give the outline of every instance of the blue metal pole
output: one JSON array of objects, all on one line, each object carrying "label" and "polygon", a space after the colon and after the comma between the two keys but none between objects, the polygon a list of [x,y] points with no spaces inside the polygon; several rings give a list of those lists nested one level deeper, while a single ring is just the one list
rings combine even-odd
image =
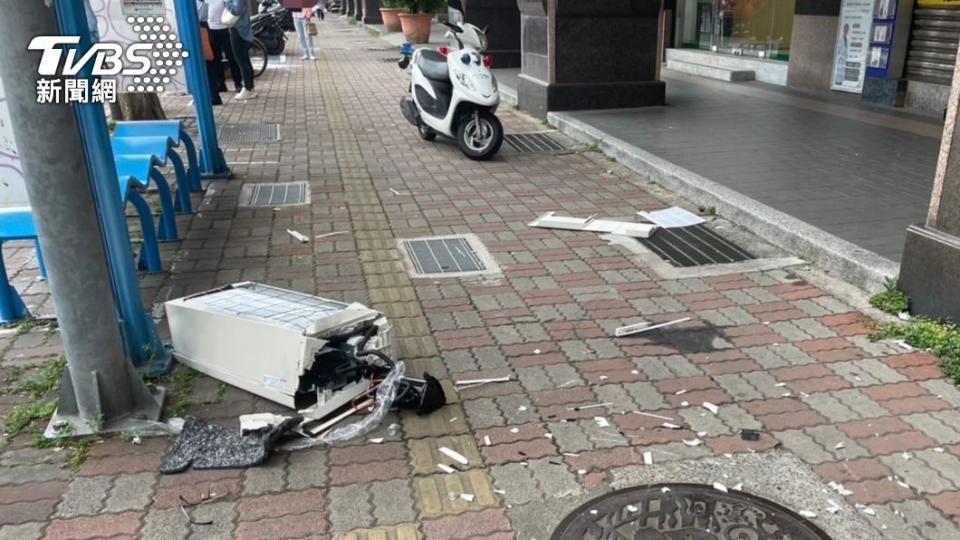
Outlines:
[{"label": "blue metal pole", "polygon": [[229,178],[233,175],[225,160],[218,141],[217,132],[203,51],[199,19],[195,0],[174,0],[179,37],[185,51],[190,53],[184,61],[184,65],[188,89],[193,98],[201,144],[199,162],[205,178]]},{"label": "blue metal pole", "polygon": [[[144,308],[136,270],[129,245],[129,234],[118,182],[103,105],[91,102],[75,104],[74,109],[79,126],[88,168],[92,179],[93,194],[109,264],[111,279],[127,355],[137,367],[147,368],[154,373],[165,373],[170,368],[171,356],[158,335],[152,320]],[[82,55],[93,45],[93,39],[88,25],[84,3],[73,0],[56,0],[54,5],[60,30],[63,35],[81,36],[77,55]],[[78,76],[93,82],[92,68],[87,67]]]}]

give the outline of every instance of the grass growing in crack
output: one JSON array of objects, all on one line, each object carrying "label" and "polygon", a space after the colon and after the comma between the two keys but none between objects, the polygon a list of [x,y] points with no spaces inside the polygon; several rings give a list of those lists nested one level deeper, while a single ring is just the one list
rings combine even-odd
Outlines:
[{"label": "grass growing in crack", "polygon": [[909,297],[904,293],[898,289],[898,283],[896,279],[891,278],[887,278],[884,283],[884,290],[870,298],[871,305],[889,314],[898,315],[898,314],[909,310]]},{"label": "grass growing in crack", "polygon": [[955,323],[947,321],[939,321],[923,317],[918,317],[905,324],[893,323],[885,325],[876,330],[872,336],[875,340],[888,338],[901,339],[908,344],[919,349],[929,350],[940,358],[942,371],[956,382],[960,384],[960,330]]},{"label": "grass growing in crack", "polygon": [[46,449],[52,448],[66,450],[70,453],[67,461],[72,467],[76,468],[83,464],[89,456],[89,450],[92,445],[100,440],[98,437],[75,437],[72,425],[60,430],[57,437],[49,439],[45,438],[42,434],[38,434],[28,445],[33,448]]},{"label": "grass growing in crack", "polygon": [[183,365],[176,368],[170,376],[165,379],[154,379],[154,382],[168,382],[173,393],[176,397],[174,406],[169,411],[171,417],[183,417],[192,407],[213,405],[221,403],[227,390],[227,384],[222,382],[218,384],[216,392],[212,398],[196,402],[192,396],[197,372]]},{"label": "grass growing in crack", "polygon": [[30,378],[11,388],[4,391],[4,393],[26,397],[24,402],[16,405],[7,412],[2,419],[5,437],[9,440],[14,438],[31,428],[39,421],[47,421],[53,415],[57,405],[56,396],[66,363],[66,358],[62,355],[56,359],[46,362],[38,369],[35,377]]},{"label": "grass growing in crack", "polygon": [[700,213],[708,216],[716,216],[717,214],[716,208],[713,206],[706,207],[701,205],[697,207]]},{"label": "grass growing in crack", "polygon": [[600,147],[597,143],[593,143],[587,147],[587,151],[589,152],[596,153],[602,153],[602,149]]}]

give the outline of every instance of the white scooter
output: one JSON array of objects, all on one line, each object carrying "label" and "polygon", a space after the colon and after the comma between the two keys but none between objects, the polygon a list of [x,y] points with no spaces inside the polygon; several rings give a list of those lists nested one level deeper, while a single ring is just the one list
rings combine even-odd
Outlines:
[{"label": "white scooter", "polygon": [[503,126],[495,114],[500,102],[498,86],[491,69],[492,59],[482,53],[488,48],[484,30],[468,23],[458,24],[447,23],[447,37],[456,42],[459,48],[441,47],[437,50],[422,48],[415,51],[407,43],[402,50],[403,58],[399,64],[403,70],[412,65],[410,95],[401,99],[401,109],[405,118],[416,127],[422,139],[432,142],[439,134],[456,139],[463,153],[473,160],[488,160],[500,150],[504,136]]}]

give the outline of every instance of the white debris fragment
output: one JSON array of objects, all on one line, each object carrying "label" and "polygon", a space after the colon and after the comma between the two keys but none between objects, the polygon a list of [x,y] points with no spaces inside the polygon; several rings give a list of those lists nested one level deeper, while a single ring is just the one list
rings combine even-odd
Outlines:
[{"label": "white debris fragment", "polygon": [[643,456],[644,464],[647,465],[652,465],[653,463],[653,456],[652,452],[648,451],[647,452],[643,452]]},{"label": "white debris fragment", "polygon": [[617,328],[614,333],[615,337],[624,337],[670,326],[683,323],[691,320],[690,316],[683,318],[663,323],[652,325],[647,322]]},{"label": "white debris fragment", "polygon": [[702,406],[713,414],[716,415],[719,411],[719,407],[716,405],[710,402],[704,402],[703,401]]},{"label": "white debris fragment", "polygon": [[784,382],[780,382],[775,384],[776,387],[785,387],[786,385],[786,383]]},{"label": "white debris fragment", "polygon": [[853,492],[846,489],[843,485],[839,483],[834,481],[829,481],[828,486],[842,496],[850,496]]},{"label": "white debris fragment", "polygon": [[515,427],[510,429],[510,432],[515,434],[518,433],[519,433],[519,429]]},{"label": "white debris fragment", "polygon": [[512,380],[512,376],[507,376],[502,377],[486,378],[474,379],[470,379],[455,381],[455,386],[472,386],[486,384],[491,383],[508,382]]},{"label": "white debris fragment", "polygon": [[637,512],[639,508],[634,505],[627,505],[626,508],[629,512]]},{"label": "white debris fragment", "polygon": [[716,490],[726,493],[728,493],[728,488],[723,484],[719,482],[713,482],[712,487]]},{"label": "white debris fragment", "polygon": [[682,401],[681,404],[682,407],[686,407],[689,406],[689,402],[685,401]]},{"label": "white debris fragment", "polygon": [[131,441],[133,445],[139,445],[142,443],[142,439],[141,436],[134,436]]},{"label": "white debris fragment", "polygon": [[561,454],[564,456],[571,457],[579,457],[580,453],[565,452]]},{"label": "white debris fragment", "polygon": [[447,465],[443,464],[437,464],[437,467],[442,471],[448,474],[453,474],[457,472],[455,469]]},{"label": "white debris fragment", "polygon": [[484,436],[483,441],[485,446],[491,446],[492,444],[491,438],[488,436]]},{"label": "white debris fragment", "polygon": [[558,384],[558,388],[564,388],[571,385],[576,384],[577,381],[575,380],[569,380],[564,383],[559,385]]},{"label": "white debris fragment", "polygon": [[594,421],[596,422],[597,426],[601,428],[605,428],[610,426],[609,422],[606,418],[602,417],[594,417]]},{"label": "white debris fragment", "polygon": [[449,423],[452,423],[459,419],[458,417],[454,417],[449,420]]},{"label": "white debris fragment", "polygon": [[518,411],[523,412],[527,411],[528,409],[528,407],[522,405],[518,407]]},{"label": "white debris fragment", "polygon": [[546,433],[544,434],[545,438],[551,439],[555,436],[551,433]]},{"label": "white debris fragment", "polygon": [[933,448],[933,451],[939,453],[944,453],[945,451],[945,449],[941,447],[937,447]]},{"label": "white debris fragment", "polygon": [[440,447],[439,450],[440,452],[463,465],[468,465],[469,461],[466,457],[459,453],[447,447]]},{"label": "white debris fragment", "polygon": [[313,237],[316,239],[321,239],[348,233],[345,231],[336,231],[334,232],[326,233]]},{"label": "white debris fragment", "polygon": [[678,395],[682,395],[688,392],[688,390],[686,389],[682,389],[675,392],[675,395],[680,396]]},{"label": "white debris fragment", "polygon": [[541,349],[534,349],[533,353],[537,355],[541,354]]},{"label": "white debris fragment", "polygon": [[586,474],[588,470],[584,469],[578,469],[577,472],[577,474],[581,476]]},{"label": "white debris fragment", "polygon": [[639,375],[639,371],[637,370],[631,370],[631,374],[635,375]]},{"label": "white debris fragment", "polygon": [[673,420],[673,418],[656,414],[639,411],[634,411],[635,414],[637,414],[662,420],[669,421]]},{"label": "white debris fragment", "polygon": [[817,517],[817,514],[811,511],[807,510],[801,510],[797,513],[805,518],[812,519]]},{"label": "white debris fragment", "polygon": [[828,506],[827,506],[826,510],[832,514],[834,514],[840,511],[841,509],[836,501],[835,501],[831,499],[827,499]]},{"label": "white debris fragment", "polygon": [[475,496],[476,495],[463,493],[459,495],[461,499],[469,503],[471,503],[475,500]]},{"label": "white debris fragment", "polygon": [[876,516],[876,511],[871,508],[867,507],[864,508],[860,510],[862,511],[862,512],[868,515],[872,516]]},{"label": "white debris fragment", "polygon": [[608,379],[609,377],[605,375],[601,375],[599,378],[599,380],[603,381]]},{"label": "white debris fragment", "polygon": [[668,422],[662,423],[662,427],[669,429],[675,429],[673,430],[681,429],[681,426]]},{"label": "white debris fragment", "polygon": [[287,229],[286,232],[295,239],[299,242],[303,243],[307,243],[311,240],[308,237],[297,231],[291,229]]},{"label": "white debris fragment", "polygon": [[597,515],[598,513],[599,512],[595,509],[592,509],[588,512],[592,515]]},{"label": "white debris fragment", "polygon": [[705,437],[707,434],[707,432],[705,431],[699,431],[698,433],[697,431],[697,436],[701,438]]},{"label": "white debris fragment", "polygon": [[834,447],[834,449],[838,449],[837,450],[845,448],[845,443],[843,442],[838,442]]},{"label": "white debris fragment", "polygon": [[913,347],[907,343],[906,342],[905,340],[898,340],[894,342],[903,349],[909,351],[913,350]]},{"label": "white debris fragment", "polygon": [[506,491],[498,489],[494,489],[493,492],[497,494],[504,495],[506,494]]},{"label": "white debris fragment", "polygon": [[908,452],[904,451],[902,454],[903,459],[909,461],[914,456]]},{"label": "white debris fragment", "polygon": [[376,438],[372,438],[368,439],[368,441],[375,444],[379,444],[383,442],[384,440],[384,438],[380,437]]},{"label": "white debris fragment", "polygon": [[662,493],[667,493],[671,491],[669,487],[662,487],[661,490]]},{"label": "white debris fragment", "polygon": [[684,444],[690,447],[696,447],[702,444],[702,441],[698,438],[690,440],[683,440]]},{"label": "white debris fragment", "polygon": [[899,485],[904,488],[909,489],[910,489],[910,486],[906,483],[902,481],[898,480],[897,483]]},{"label": "white debris fragment", "polygon": [[911,316],[908,312],[904,311],[905,312],[901,312],[897,315],[900,320],[907,321],[911,320]]},{"label": "white debris fragment", "polygon": [[732,489],[736,491],[742,491],[743,485],[742,481],[741,483],[737,483],[736,485],[732,486]]}]

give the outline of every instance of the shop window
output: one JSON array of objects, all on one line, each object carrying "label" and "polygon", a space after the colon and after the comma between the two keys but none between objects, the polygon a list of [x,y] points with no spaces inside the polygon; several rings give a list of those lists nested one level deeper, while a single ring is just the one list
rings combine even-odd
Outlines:
[{"label": "shop window", "polygon": [[795,6],[795,0],[677,0],[681,7],[679,23],[682,47],[706,50],[728,54],[788,61]]}]

